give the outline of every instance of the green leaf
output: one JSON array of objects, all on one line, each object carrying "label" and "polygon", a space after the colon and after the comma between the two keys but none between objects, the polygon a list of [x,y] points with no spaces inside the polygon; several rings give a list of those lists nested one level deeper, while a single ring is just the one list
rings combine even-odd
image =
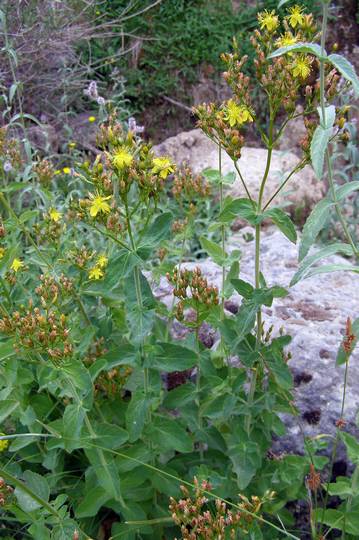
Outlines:
[{"label": "green leaf", "polygon": [[[352,332],[355,337],[355,338],[352,344],[352,352],[356,346],[357,342],[359,338],[359,317],[352,322]],[[340,365],[344,364],[347,360],[348,354],[344,351],[343,344],[341,344],[338,351],[336,361],[336,365]]]},{"label": "green leaf", "polygon": [[137,391],[131,395],[131,399],[127,408],[125,418],[126,416],[126,427],[128,431],[129,435],[129,441],[132,443],[136,441],[141,435],[147,419],[147,414],[149,409],[150,403],[149,399],[146,397],[142,391]]},{"label": "green leaf", "polygon": [[231,282],[235,290],[244,298],[248,300],[252,298],[254,291],[254,287],[249,283],[241,279],[232,279]]},{"label": "green leaf", "polygon": [[[146,278],[138,269],[135,269],[133,274],[128,277],[125,281],[125,287],[124,291],[127,310],[126,311],[127,320],[131,329],[131,337],[133,344],[140,344],[146,336],[150,334],[154,323],[154,308],[156,307],[156,303],[150,287]],[[135,274],[138,271],[138,292],[137,289]],[[140,299],[137,297],[140,291]]]},{"label": "green leaf", "polygon": [[326,51],[324,57],[322,57],[321,52],[321,48],[318,44],[312,43],[299,43],[285,47],[282,47],[271,53],[267,58],[274,58],[280,56],[289,52],[302,52],[312,54],[320,59],[322,58],[326,58]]},{"label": "green leaf", "polygon": [[301,241],[299,249],[299,261],[302,261],[307,254],[310,248],[314,242],[317,237],[319,233],[325,225],[330,213],[330,211],[334,203],[328,199],[324,198],[315,206],[312,212],[306,222],[303,229]]},{"label": "green leaf", "polygon": [[359,465],[359,443],[357,439],[353,436],[348,433],[344,432],[340,432],[340,437],[344,443],[345,444],[348,457],[351,462],[356,465]]},{"label": "green leaf", "polygon": [[162,451],[171,450],[186,453],[191,452],[193,448],[193,445],[190,437],[185,428],[183,428],[176,417],[171,419],[163,416],[156,416],[148,427],[147,435],[153,443]]},{"label": "green leaf", "polygon": [[234,288],[232,283],[232,279],[237,279],[239,274],[240,269],[240,265],[238,260],[235,260],[231,265],[229,270],[226,275],[225,282],[224,291],[224,295],[227,299],[228,298],[232,295]]},{"label": "green leaf", "polygon": [[202,236],[201,235],[200,241],[202,248],[207,252],[214,262],[220,266],[225,266],[226,262],[226,255],[221,246],[210,240]]},{"label": "green leaf", "polygon": [[[45,477],[28,470],[23,473],[23,479],[26,486],[32,492],[40,499],[47,503],[50,495],[50,489],[47,481]],[[42,507],[42,503],[38,500],[35,499],[26,491],[17,486],[15,490],[15,495],[19,504],[20,508],[26,512],[31,512]]]},{"label": "green leaf", "polygon": [[354,92],[357,97],[359,94],[359,79],[352,64],[344,57],[340,55],[336,54],[330,54],[327,59],[333,64],[342,75],[345,79],[349,81],[353,86]]},{"label": "green leaf", "polygon": [[[343,499],[356,494],[353,492],[350,479],[345,477],[338,477],[335,482],[328,485],[328,493],[332,496],[339,496]],[[325,483],[324,485],[325,489],[326,487]]]},{"label": "green leaf", "polygon": [[2,424],[6,418],[12,414],[19,406],[20,405],[19,401],[15,400],[4,400],[0,402],[0,424]]},{"label": "green leaf", "polygon": [[311,160],[314,171],[318,179],[322,179],[323,173],[325,152],[326,152],[329,141],[332,134],[332,128],[324,128],[320,125],[318,125],[314,132],[312,140],[310,149],[311,155]]},{"label": "green leaf", "polygon": [[293,277],[290,284],[292,286],[299,282],[301,279],[305,279],[308,275],[310,268],[317,262],[336,253],[342,253],[349,256],[352,255],[352,248],[350,245],[341,243],[335,243],[317,251],[316,253],[306,258],[301,265]]},{"label": "green leaf", "polygon": [[74,449],[81,448],[82,444],[80,437],[81,432],[85,416],[85,410],[78,404],[71,404],[66,407],[64,412],[63,419],[63,433],[65,450],[71,453]]},{"label": "green leaf", "polygon": [[89,372],[86,368],[83,363],[78,360],[73,360],[63,365],[60,369],[63,373],[65,377],[70,379],[75,387],[86,393],[92,388],[92,384],[91,377]]},{"label": "green leaf", "polygon": [[183,371],[193,367],[198,361],[197,353],[195,351],[174,343],[160,342],[156,344],[154,355],[150,361],[150,367],[162,371],[168,372]]},{"label": "green leaf", "polygon": [[317,109],[322,127],[325,129],[329,129],[333,127],[335,120],[336,115],[335,111],[335,107],[334,105],[330,105],[324,108],[325,116],[325,121],[323,121],[322,114],[322,109],[321,107],[317,107]]},{"label": "green leaf", "polygon": [[351,181],[353,182],[348,182],[343,185],[338,187],[336,190],[336,197],[338,201],[342,200],[344,198],[354,191],[359,190],[359,181]]},{"label": "green leaf", "polygon": [[224,176],[222,178],[222,183],[226,185],[231,185],[235,182],[236,178],[236,176],[235,172],[229,172]]},{"label": "green leaf", "polygon": [[96,516],[100,508],[109,500],[109,496],[102,487],[98,486],[85,491],[85,495],[81,502],[75,507],[75,516],[79,519]]},{"label": "green leaf", "polygon": [[296,231],[294,225],[288,215],[278,208],[274,208],[263,213],[263,215],[271,219],[277,226],[280,230],[289,240],[295,244],[297,240],[297,236]]},{"label": "green leaf", "polygon": [[314,268],[307,273],[306,278],[308,278],[314,275],[339,271],[348,271],[356,273],[359,273],[359,266],[354,266],[343,264],[332,264],[330,265],[324,265],[317,267]]},{"label": "green leaf", "polygon": [[238,436],[239,435],[235,432],[228,437],[228,454],[233,466],[233,469],[237,477],[237,483],[240,490],[245,489],[249,484],[261,465],[262,460],[260,447],[257,443]]},{"label": "green leaf", "polygon": [[138,251],[145,250],[149,250],[149,254],[153,253],[153,250],[165,239],[171,234],[172,212],[164,212],[156,217],[152,224],[148,228],[145,232],[138,247]]},{"label": "green leaf", "polygon": [[202,175],[210,182],[212,183],[219,184],[220,180],[220,174],[219,170],[215,169],[207,168],[202,171]]},{"label": "green leaf", "polygon": [[196,389],[193,383],[188,382],[177,387],[167,393],[164,400],[163,405],[166,409],[177,409],[182,407],[194,401],[196,394]]},{"label": "green leaf", "polygon": [[255,209],[251,201],[245,198],[233,199],[231,197],[227,197],[224,202],[222,210],[218,218],[219,222],[223,223],[227,223],[231,222],[234,218],[240,217],[248,221],[250,224],[254,225],[258,222],[258,217]]},{"label": "green leaf", "polygon": [[105,369],[110,370],[116,367],[123,365],[127,365],[133,367],[137,366],[138,360],[138,353],[136,348],[132,344],[128,343],[124,343],[104,354],[101,358],[106,361],[106,365]]},{"label": "green leaf", "polygon": [[290,1],[291,0],[280,0],[277,7],[278,9],[282,7],[284,5]]},{"label": "green leaf", "polygon": [[355,511],[343,512],[339,510],[331,509],[325,509],[323,513],[323,508],[319,508],[314,510],[313,514],[316,520],[334,529],[343,530],[345,523],[345,529],[346,533],[356,536],[359,536],[359,513]]}]

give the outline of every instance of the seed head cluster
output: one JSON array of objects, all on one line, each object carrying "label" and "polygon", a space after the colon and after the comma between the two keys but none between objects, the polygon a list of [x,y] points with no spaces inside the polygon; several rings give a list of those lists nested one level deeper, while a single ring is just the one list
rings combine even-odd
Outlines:
[{"label": "seed head cluster", "polygon": [[66,315],[57,313],[57,310],[44,310],[37,307],[33,307],[31,300],[28,307],[22,306],[11,314],[0,319],[0,332],[12,337],[15,339],[15,349],[20,352],[22,350],[29,350],[48,356],[55,365],[60,363],[66,358],[70,357],[73,352],[73,346],[69,337],[69,330],[66,323]]},{"label": "seed head cluster", "polygon": [[194,325],[199,323],[203,312],[208,310],[212,306],[219,304],[219,295],[217,287],[209,285],[207,279],[202,276],[201,269],[197,267],[192,271],[186,269],[182,270],[174,269],[172,275],[168,273],[166,276],[169,282],[174,285],[173,295],[179,299],[176,308],[176,317],[180,322],[185,320],[184,311],[185,307],[190,307],[196,311],[196,321]]}]

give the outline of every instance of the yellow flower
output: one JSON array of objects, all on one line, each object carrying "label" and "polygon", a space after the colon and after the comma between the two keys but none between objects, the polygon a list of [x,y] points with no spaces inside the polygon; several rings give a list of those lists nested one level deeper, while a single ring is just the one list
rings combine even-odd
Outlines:
[{"label": "yellow flower", "polygon": [[279,23],[279,21],[278,16],[275,15],[275,11],[273,10],[269,12],[268,10],[264,10],[263,12],[259,13],[257,17],[260,24],[260,27],[263,31],[264,27],[268,32],[272,32],[278,27]]},{"label": "yellow flower", "polygon": [[229,123],[232,128],[236,125],[241,125],[246,122],[253,122],[253,117],[250,110],[246,106],[242,105],[239,105],[232,99],[227,102],[226,111],[226,116],[224,117]]},{"label": "yellow flower", "polygon": [[[276,45],[279,47],[285,47],[290,46],[296,44],[297,40],[297,37],[295,36],[290,32],[286,32],[285,34],[280,36],[281,37],[276,40]],[[292,55],[294,53],[288,53]]]},{"label": "yellow flower", "polygon": [[100,195],[98,193],[95,195],[89,195],[92,199],[90,206],[90,213],[91,217],[96,217],[99,212],[101,212],[105,214],[110,212],[110,210],[111,210],[109,205],[106,201],[112,198],[111,197],[111,196],[104,197]]},{"label": "yellow flower", "polygon": [[159,174],[159,175],[162,179],[166,179],[169,174],[174,172],[175,168],[174,164],[168,158],[164,157],[158,157],[153,159],[153,165],[152,172],[155,174]]},{"label": "yellow flower", "polygon": [[77,144],[75,143],[77,142],[69,142],[68,144],[69,148],[75,148]]},{"label": "yellow flower", "polygon": [[97,266],[100,268],[105,268],[107,266],[108,262],[108,258],[103,254],[102,254],[98,257],[97,262]]},{"label": "yellow flower", "polygon": [[59,169],[58,169],[54,171],[54,175],[57,175],[61,174],[61,170]]},{"label": "yellow flower", "polygon": [[51,220],[52,221],[56,223],[61,219],[62,215],[59,211],[54,208],[51,208],[49,212],[49,216]]},{"label": "yellow flower", "polygon": [[96,121],[96,117],[94,116],[89,116],[88,118],[88,122],[92,123]]},{"label": "yellow flower", "polygon": [[69,167],[65,167],[62,169],[64,174],[71,174],[71,168]]},{"label": "yellow flower", "polygon": [[24,267],[24,262],[17,258],[15,258],[12,263],[10,268],[16,273],[19,270]]},{"label": "yellow flower", "polygon": [[310,66],[313,60],[309,57],[304,55],[299,55],[295,60],[292,65],[292,72],[294,77],[299,77],[304,80],[308,77],[311,71],[311,67]]},{"label": "yellow flower", "polygon": [[[6,450],[8,448],[9,444],[9,440],[5,439],[1,439],[3,440],[0,440],[0,452],[2,452]],[[0,436],[4,436],[5,434],[0,432]]]},{"label": "yellow flower", "polygon": [[104,273],[100,267],[97,265],[90,269],[89,274],[89,278],[92,279],[98,280],[102,278],[104,275]]},{"label": "yellow flower", "polygon": [[4,257],[5,253],[5,248],[2,248],[1,246],[0,251],[0,259],[2,259]]},{"label": "yellow flower", "polygon": [[133,160],[133,155],[124,148],[122,148],[119,150],[114,154],[113,161],[114,166],[120,169],[130,166]]},{"label": "yellow flower", "polygon": [[304,22],[303,9],[301,6],[295,5],[288,10],[290,14],[288,18],[289,18],[289,24],[295,29],[297,25],[301,26]]}]

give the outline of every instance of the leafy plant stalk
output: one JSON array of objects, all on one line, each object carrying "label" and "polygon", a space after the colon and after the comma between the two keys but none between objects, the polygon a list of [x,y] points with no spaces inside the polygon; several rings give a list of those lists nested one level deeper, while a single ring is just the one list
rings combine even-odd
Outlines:
[{"label": "leafy plant stalk", "polygon": [[[323,14],[321,36],[321,41],[320,45],[321,49],[321,56],[319,60],[320,68],[320,105],[321,109],[323,126],[325,127],[326,123],[325,102],[325,48],[328,20],[330,0],[325,0],[322,2],[323,10]],[[353,240],[341,210],[337,197],[334,182],[332,166],[330,156],[329,147],[327,146],[325,153],[325,160],[327,165],[328,179],[330,191],[337,215],[342,227],[347,240],[350,244],[353,250],[353,254],[357,257],[359,257],[359,252]]]}]

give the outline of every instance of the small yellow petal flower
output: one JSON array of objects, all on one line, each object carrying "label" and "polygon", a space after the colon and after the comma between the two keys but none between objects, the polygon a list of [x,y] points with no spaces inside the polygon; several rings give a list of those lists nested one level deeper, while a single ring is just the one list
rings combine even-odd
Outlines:
[{"label": "small yellow petal flower", "polygon": [[6,249],[1,247],[0,250],[0,259],[2,259],[4,257],[5,253],[6,250],[4,250]]},{"label": "small yellow petal flower", "polygon": [[75,148],[77,144],[76,142],[69,142],[68,144],[69,148]]},{"label": "small yellow petal flower", "polygon": [[[290,32],[286,32],[285,34],[280,36],[280,38],[276,40],[276,45],[279,47],[287,47],[296,44],[298,38],[295,36]],[[292,54],[294,53],[290,53],[288,54]]]},{"label": "small yellow petal flower", "polygon": [[290,14],[288,18],[289,20],[289,24],[295,29],[297,25],[301,26],[304,22],[303,9],[301,6],[295,5],[288,10]]},{"label": "small yellow petal flower", "polygon": [[273,10],[269,12],[268,10],[264,10],[263,12],[259,13],[257,17],[260,24],[260,27],[263,31],[264,27],[268,32],[273,32],[277,28],[279,24],[279,20],[277,15],[275,15],[275,11]]},{"label": "small yellow petal flower", "polygon": [[104,272],[102,270],[99,266],[95,266],[89,270],[89,278],[92,279],[98,280],[102,278],[104,276]]},{"label": "small yellow petal flower", "polygon": [[24,262],[17,258],[15,258],[12,263],[10,268],[16,273],[19,270],[24,267]]},{"label": "small yellow petal flower", "polygon": [[64,174],[71,174],[71,168],[69,167],[64,167],[62,170]]},{"label": "small yellow petal flower", "polygon": [[310,57],[303,55],[299,55],[295,60],[292,65],[292,72],[294,77],[298,77],[304,80],[308,77],[311,71],[311,66],[312,60]]},{"label": "small yellow petal flower", "polygon": [[52,221],[56,223],[59,222],[62,216],[62,213],[61,213],[57,210],[55,208],[51,208],[49,212],[49,216],[51,220]]},{"label": "small yellow petal flower", "polygon": [[175,168],[174,164],[171,161],[171,160],[166,157],[158,157],[153,159],[153,165],[152,172],[155,174],[159,174],[159,175],[162,179],[166,179],[168,175],[174,172]]},{"label": "small yellow petal flower", "polygon": [[92,123],[96,121],[96,117],[94,116],[89,116],[88,118],[88,122]]},{"label": "small yellow petal flower", "polygon": [[113,165],[119,169],[122,169],[130,166],[133,160],[133,156],[127,149],[123,148],[121,148],[114,154],[113,159]]},{"label": "small yellow petal flower", "polygon": [[111,196],[108,196],[104,197],[98,194],[98,193],[95,195],[91,195],[92,200],[90,206],[90,213],[91,217],[96,217],[99,212],[105,213],[103,214],[110,213],[111,208],[109,204],[106,201],[111,199]]},{"label": "small yellow petal flower", "polygon": [[224,119],[229,122],[230,126],[233,127],[236,125],[241,125],[247,122],[253,122],[253,116],[250,110],[246,106],[242,105],[238,105],[235,101],[231,99],[227,103],[225,111],[226,113]]},{"label": "small yellow petal flower", "polygon": [[97,266],[101,268],[105,268],[107,266],[108,262],[108,258],[103,254],[99,256],[97,260]]},{"label": "small yellow petal flower", "polygon": [[[3,439],[1,440],[0,441],[0,452],[2,452],[6,450],[8,448],[9,444],[9,440],[7,439]],[[4,436],[5,434],[0,432],[0,436]]]}]

